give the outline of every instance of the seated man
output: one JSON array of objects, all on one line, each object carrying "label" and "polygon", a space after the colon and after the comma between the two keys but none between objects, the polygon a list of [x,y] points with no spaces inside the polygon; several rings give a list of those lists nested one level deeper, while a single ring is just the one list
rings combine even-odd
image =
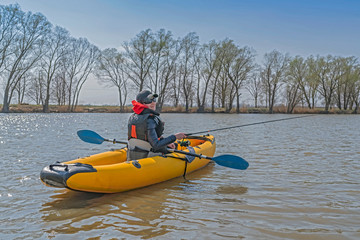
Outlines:
[{"label": "seated man", "polygon": [[162,153],[167,153],[166,147],[175,148],[175,143],[176,139],[181,139],[186,137],[184,133],[177,133],[164,138],[162,136],[164,129],[164,124],[161,120],[158,112],[155,111],[157,94],[152,94],[149,90],[144,90],[137,95],[136,100],[132,100],[134,114],[130,116],[128,124],[128,139],[129,141],[128,160],[134,160],[159,155]]}]

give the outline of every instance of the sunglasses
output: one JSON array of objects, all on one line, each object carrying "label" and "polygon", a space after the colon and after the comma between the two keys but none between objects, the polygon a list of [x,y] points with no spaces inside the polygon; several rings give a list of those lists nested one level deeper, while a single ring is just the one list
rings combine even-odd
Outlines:
[{"label": "sunglasses", "polygon": [[155,98],[152,94],[148,96],[144,101],[145,104],[149,104],[153,102],[156,102],[156,96]]}]

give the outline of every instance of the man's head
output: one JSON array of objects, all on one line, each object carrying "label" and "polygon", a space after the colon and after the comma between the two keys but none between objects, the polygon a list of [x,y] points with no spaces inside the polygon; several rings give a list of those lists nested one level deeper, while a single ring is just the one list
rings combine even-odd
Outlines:
[{"label": "man's head", "polygon": [[136,97],[136,101],[143,104],[151,104],[152,102],[156,102],[156,98],[158,97],[158,94],[154,93],[156,94],[151,93],[149,90],[144,90],[140,92]]}]

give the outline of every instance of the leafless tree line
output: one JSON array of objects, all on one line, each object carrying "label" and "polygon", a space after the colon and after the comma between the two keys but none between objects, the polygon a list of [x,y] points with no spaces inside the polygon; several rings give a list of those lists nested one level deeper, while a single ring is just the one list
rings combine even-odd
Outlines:
[{"label": "leafless tree line", "polygon": [[265,54],[261,64],[256,64],[254,50],[247,46],[239,47],[233,40],[227,39],[200,44],[198,35],[190,33],[181,38],[175,39],[171,32],[162,29],[155,33],[149,29],[142,31],[129,41],[123,43],[121,50],[110,48],[101,51],[82,37],[78,39],[71,37],[67,31],[48,22],[44,16],[38,13],[22,12],[18,5],[0,6],[0,81],[3,85],[3,105],[2,112],[8,112],[11,101],[23,102],[25,97],[43,106],[43,112],[49,112],[49,102],[67,106],[68,111],[74,111],[78,104],[80,91],[91,73],[100,81],[110,87],[116,87],[118,91],[120,111],[124,111],[130,94],[147,88],[159,94],[157,109],[161,110],[164,105],[185,107],[185,111],[189,111],[191,107],[196,107],[198,112],[213,111],[217,108],[223,108],[226,113],[234,109],[240,113],[240,107],[246,93],[253,98],[255,107],[267,107],[272,114],[276,105],[286,105],[288,113],[292,113],[297,105],[312,109],[318,106],[324,106],[326,111],[333,107],[358,112],[360,101],[360,67],[358,59],[354,57],[322,56],[312,56],[305,58],[298,56],[293,57],[275,50]]},{"label": "leafless tree line", "polygon": [[292,113],[296,106],[302,106],[313,110],[316,106],[324,107],[326,112],[332,107],[357,112],[359,108],[360,84],[360,65],[358,59],[354,57],[322,56],[311,56],[306,59],[300,56],[291,57],[276,50],[265,54],[261,65],[255,63],[255,51],[247,46],[239,47],[231,39],[200,44],[198,35],[191,33],[180,39],[175,39],[170,32],[163,29],[157,32],[153,32],[149,29],[141,32],[128,42],[123,43],[123,52],[115,49],[106,49],[102,52],[96,73],[100,80],[117,86],[119,91],[120,105],[123,110],[129,91],[129,86],[135,86],[135,90],[140,91],[145,88],[160,94],[157,107],[160,111],[165,104],[176,107],[180,105],[185,106],[185,111],[189,111],[190,107],[196,107],[199,112],[204,112],[206,106],[209,111],[215,111],[215,107],[221,107],[226,112],[230,112],[235,106],[236,112],[240,112],[241,98],[242,94],[249,93],[254,100],[253,104],[256,108],[260,106],[266,107],[272,114],[276,105],[285,105],[288,113]]},{"label": "leafless tree line", "polygon": [[22,12],[19,5],[10,5],[6,6],[0,5],[0,80],[3,85],[3,103],[2,112],[9,112],[9,106],[14,97],[17,96],[18,103],[22,103],[26,96],[37,104],[42,105],[44,112],[49,112],[49,105],[50,101],[55,102],[60,105],[68,105],[68,111],[74,111],[79,101],[79,95],[82,87],[89,75],[93,71],[98,59],[100,52],[96,47],[83,38],[76,39],[70,36],[67,30],[57,26],[54,27],[41,13]]},{"label": "leafless tree line", "polygon": [[189,111],[190,107],[198,106],[198,112],[203,112],[209,101],[212,110],[219,106],[230,112],[234,104],[239,112],[241,90],[255,67],[255,54],[253,50],[247,47],[239,48],[232,40],[226,39],[221,42],[212,41],[206,44],[200,45],[198,36],[193,32],[180,39],[175,39],[170,31],[162,29],[155,33],[148,29],[141,32],[134,38],[123,44],[123,52],[115,49],[106,49],[102,51],[96,75],[101,81],[118,87],[121,109],[124,109],[130,86],[137,91],[148,89],[159,94],[159,99],[157,105],[158,110],[161,110],[165,103],[177,107],[181,105],[185,106],[185,111]]}]

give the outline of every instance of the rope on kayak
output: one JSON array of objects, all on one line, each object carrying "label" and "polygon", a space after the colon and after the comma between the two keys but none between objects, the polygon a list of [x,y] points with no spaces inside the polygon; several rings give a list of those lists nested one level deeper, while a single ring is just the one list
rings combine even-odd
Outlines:
[{"label": "rope on kayak", "polygon": [[188,161],[186,159],[185,161],[185,167],[183,175],[184,180],[187,181],[188,181],[186,178],[186,173]]},{"label": "rope on kayak", "polygon": [[177,157],[179,156],[167,155],[163,155],[161,156],[165,158],[169,157],[172,158],[179,159],[185,162],[185,168],[184,170],[183,177],[187,182],[188,180],[186,179],[186,175],[188,160],[187,158]]},{"label": "rope on kayak", "polygon": [[[189,160],[187,154],[183,160],[185,161],[185,165],[184,170],[183,177],[185,181],[189,181],[186,178],[187,165],[188,165]],[[186,148],[190,147],[191,149],[190,145],[190,141],[184,141],[184,139],[180,142],[178,142],[181,149],[182,150],[184,149],[182,148]],[[190,149],[189,150],[190,152]]]}]

